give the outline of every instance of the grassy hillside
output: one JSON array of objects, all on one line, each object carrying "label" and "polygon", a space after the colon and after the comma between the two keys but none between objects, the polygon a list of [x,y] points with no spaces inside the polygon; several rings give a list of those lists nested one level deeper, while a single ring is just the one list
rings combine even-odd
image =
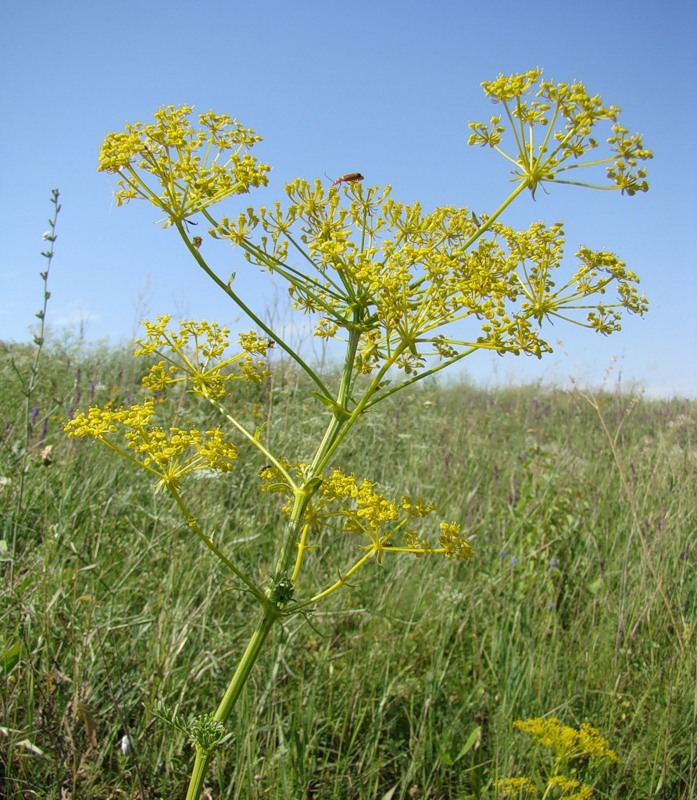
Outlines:
[{"label": "grassy hillside", "polygon": [[[587,721],[607,737],[620,762],[594,774],[595,797],[680,800],[697,797],[697,711],[695,627],[697,606],[697,403],[680,400],[653,402],[616,393],[594,396],[530,388],[484,391],[464,384],[423,387],[368,416],[341,456],[345,469],[378,482],[388,495],[415,494],[437,503],[441,519],[456,519],[470,530],[477,555],[467,564],[424,558],[385,559],[307,617],[293,618],[268,646],[234,719],[235,731],[210,776],[211,798],[407,799],[494,798],[497,778],[539,774],[539,749],[512,727],[512,721],[551,714],[572,727]],[[0,489],[2,594],[0,600],[0,796],[11,798],[184,798],[192,756],[185,736],[160,717],[201,713],[216,705],[253,624],[253,608],[190,534],[168,498],[155,494],[145,477],[98,445],[68,440],[61,430],[66,417],[91,403],[126,402],[137,394],[142,367],[124,352],[64,345],[47,351],[29,405],[23,387],[34,355],[31,347],[5,346],[0,357]],[[239,468],[230,475],[201,477],[192,500],[207,528],[221,534],[227,553],[262,578],[269,576],[280,516],[274,497],[258,493],[260,463],[241,451]],[[240,398],[264,422],[274,442],[292,447],[298,459],[322,411],[296,375],[279,364],[270,383]],[[337,536],[330,563],[318,562],[309,582],[340,570],[352,542],[346,536]],[[204,413],[183,396],[170,409],[174,418]]]}]

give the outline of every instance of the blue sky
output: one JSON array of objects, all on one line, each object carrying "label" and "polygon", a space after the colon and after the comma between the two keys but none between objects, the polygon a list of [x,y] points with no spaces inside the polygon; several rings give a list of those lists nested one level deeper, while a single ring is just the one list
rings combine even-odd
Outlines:
[{"label": "blue sky", "polygon": [[[60,188],[62,208],[50,285],[49,328],[55,338],[83,330],[88,340],[126,341],[136,333],[138,320],[165,312],[186,318],[208,318],[242,328],[236,309],[197,271],[173,232],[159,229],[157,212],[141,202],[117,209],[113,201],[114,179],[95,171],[102,136],[129,121],[147,121],[161,105],[187,103],[236,117],[265,137],[256,154],[273,165],[270,188],[250,198],[260,204],[281,195],[283,184],[298,175],[309,179],[359,170],[370,184],[391,184],[395,198],[425,206],[464,205],[486,214],[509,192],[507,165],[492,152],[467,147],[467,121],[485,119],[493,112],[479,84],[498,75],[542,66],[549,80],[582,80],[591,92],[622,108],[625,126],[642,134],[656,157],[649,164],[650,193],[632,198],[568,187],[520,199],[505,220],[521,227],[537,220],[565,220],[569,258],[578,244],[613,250],[639,274],[652,307],[645,319],[628,318],[623,331],[608,338],[558,325],[549,335],[556,352],[543,360],[474,354],[465,364],[465,372],[482,385],[538,380],[599,385],[610,368],[610,381],[643,386],[652,396],[697,395],[696,169],[695,165],[697,4],[693,2],[494,2],[280,2],[77,1],[60,3],[28,1],[6,5],[0,37],[1,97],[4,121],[0,157],[0,340],[27,340],[41,302],[42,241],[52,187]],[[274,316],[287,321],[284,295],[230,255],[222,271],[238,270],[236,288]]]}]

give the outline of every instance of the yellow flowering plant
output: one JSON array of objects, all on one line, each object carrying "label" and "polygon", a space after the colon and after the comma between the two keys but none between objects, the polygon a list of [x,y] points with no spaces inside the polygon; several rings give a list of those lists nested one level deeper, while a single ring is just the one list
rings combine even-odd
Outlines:
[{"label": "yellow flowering plant", "polygon": [[[619,123],[619,109],[587,94],[583,85],[544,82],[540,69],[483,83],[485,93],[504,110],[487,123],[472,123],[470,144],[492,147],[514,164],[514,189],[492,214],[479,216],[467,208],[443,207],[429,211],[393,200],[390,187],[363,186],[360,174],[341,185],[296,179],[285,187],[287,201],[219,214],[222,202],[267,184],[269,168],[250,152],[260,137],[228,116],[208,112],[195,118],[191,106],[168,106],[155,113],[155,123],[127,125],[123,132],[109,134],[102,145],[98,169],[118,176],[117,203],[145,199],[164,214],[164,225],[175,228],[195,262],[250,320],[256,330],[240,336],[237,349],[231,349],[228,330],[207,322],[183,322],[176,329],[168,316],[147,323],[136,354],[155,358],[142,383],[151,398],[129,408],[91,408],[67,423],[68,435],[95,438],[141,467],[174,499],[189,527],[251,594],[259,607],[259,619],[217,710],[187,726],[197,753],[187,799],[199,798],[210,759],[227,736],[225,725],[273,626],[294,614],[303,613],[340,588],[366,564],[405,555],[469,559],[474,551],[457,521],[445,520],[429,536],[427,519],[436,509],[422,498],[387,498],[371,480],[343,472],[334,464],[339,449],[363,415],[385,399],[483,349],[539,357],[552,349],[541,333],[544,320],[558,318],[607,334],[619,330],[622,311],[644,314],[647,302],[637,289],[638,279],[613,253],[580,248],[574,273],[562,272],[564,227],[539,223],[518,231],[500,221],[507,207],[526,190],[534,194],[540,184],[569,183],[619,190],[630,195],[648,189],[641,163],[651,157],[638,136],[631,136]],[[266,465],[259,474],[260,503],[270,494],[282,495],[286,526],[278,534],[274,573],[267,585],[241,568],[222,540],[205,531],[186,504],[186,482],[196,471],[244,469],[237,459],[240,441],[255,450]],[[311,379],[314,406],[309,413],[326,417],[326,427],[301,464],[274,450],[263,429],[235,409],[235,382],[265,380],[268,350],[279,347]],[[336,342],[341,353],[336,383],[320,372],[236,292],[230,267],[216,268],[204,247],[204,224],[209,238],[230,243],[250,267],[286,282],[294,309],[313,318],[315,336]],[[213,408],[221,424],[210,430],[175,428],[158,421],[158,398],[176,384]],[[303,565],[329,544],[325,531],[343,531],[356,538],[355,558],[339,566],[332,583],[305,592],[300,580]],[[606,184],[568,179],[581,168],[605,175]],[[508,129],[515,147],[511,155],[501,144]],[[595,129],[609,127],[603,146]]]},{"label": "yellow flowering plant", "polygon": [[605,763],[617,763],[619,758],[599,731],[588,723],[584,723],[578,728],[563,725],[556,717],[516,720],[512,726],[531,737],[535,743],[547,756],[539,771],[534,777],[512,777],[495,781],[495,788],[501,798],[541,798],[545,800],[560,798],[567,800],[593,800],[593,786],[579,779],[581,774],[600,769]]}]

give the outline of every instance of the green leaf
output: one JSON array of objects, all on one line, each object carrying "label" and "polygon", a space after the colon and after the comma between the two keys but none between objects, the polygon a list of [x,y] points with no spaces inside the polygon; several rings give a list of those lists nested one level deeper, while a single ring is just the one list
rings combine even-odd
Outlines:
[{"label": "green leaf", "polygon": [[449,754],[445,752],[442,746],[438,744],[439,757],[444,764],[449,767],[454,765],[460,760],[471,750],[475,747],[478,746],[481,740],[481,726],[477,726],[472,731],[458,754],[455,758],[451,758]]},{"label": "green leaf", "polygon": [[455,759],[455,763],[458,761],[472,749],[480,743],[481,739],[481,726],[478,726],[473,729],[460,752]]},{"label": "green leaf", "polygon": [[20,657],[21,645],[18,636],[11,645],[4,649],[0,654],[0,676],[6,677],[18,662]]}]

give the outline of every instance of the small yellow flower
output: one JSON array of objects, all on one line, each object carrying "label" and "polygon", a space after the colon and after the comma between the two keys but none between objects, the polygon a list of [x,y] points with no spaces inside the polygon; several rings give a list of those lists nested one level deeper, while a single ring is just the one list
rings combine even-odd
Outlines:
[{"label": "small yellow flower", "polygon": [[619,758],[615,752],[609,748],[609,741],[603,737],[597,729],[584,722],[579,729],[578,738],[578,745],[582,753],[588,756],[594,761],[598,762],[606,759],[615,763],[619,762]]}]

